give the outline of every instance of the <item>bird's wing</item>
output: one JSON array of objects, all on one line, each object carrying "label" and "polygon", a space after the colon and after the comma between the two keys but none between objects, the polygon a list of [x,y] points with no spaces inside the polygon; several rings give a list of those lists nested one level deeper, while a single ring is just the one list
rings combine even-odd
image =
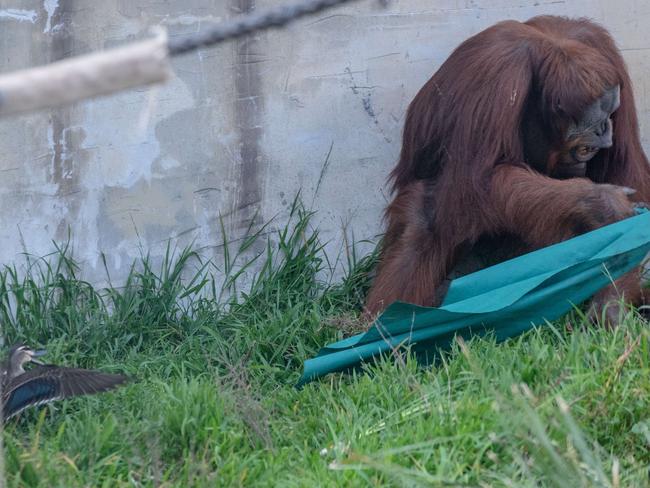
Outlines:
[{"label": "bird's wing", "polygon": [[29,370],[7,382],[2,393],[2,404],[3,416],[6,420],[29,407],[43,404],[64,398],[108,391],[126,382],[127,378],[122,375],[105,373],[91,370],[50,366],[44,366]]}]

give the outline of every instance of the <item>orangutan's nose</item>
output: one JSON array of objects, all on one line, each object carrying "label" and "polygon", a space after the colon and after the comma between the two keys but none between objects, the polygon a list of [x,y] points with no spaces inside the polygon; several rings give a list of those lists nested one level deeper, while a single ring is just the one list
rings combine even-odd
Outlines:
[{"label": "orangutan's nose", "polygon": [[613,136],[612,123],[610,119],[603,122],[595,131],[596,134],[600,139],[598,144],[599,148],[610,148],[613,144]]}]

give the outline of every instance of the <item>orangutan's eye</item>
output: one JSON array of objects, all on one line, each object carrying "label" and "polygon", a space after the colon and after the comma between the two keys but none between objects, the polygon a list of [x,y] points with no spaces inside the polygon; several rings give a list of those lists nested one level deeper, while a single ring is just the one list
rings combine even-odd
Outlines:
[{"label": "orangutan's eye", "polygon": [[597,153],[599,149],[595,147],[584,145],[575,148],[573,151],[574,158],[580,162],[585,162],[589,160]]}]

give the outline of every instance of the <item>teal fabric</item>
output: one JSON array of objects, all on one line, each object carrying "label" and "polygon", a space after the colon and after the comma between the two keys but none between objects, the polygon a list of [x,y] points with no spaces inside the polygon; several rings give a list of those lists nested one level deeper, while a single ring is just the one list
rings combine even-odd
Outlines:
[{"label": "teal fabric", "polygon": [[374,357],[399,345],[410,345],[412,350],[426,360],[433,358],[438,351],[448,347],[456,334],[466,338],[491,332],[499,340],[507,339],[534,327],[557,319],[590,297],[617,278],[639,265],[650,250],[650,212],[645,211],[638,215],[574,238],[490,267],[452,281],[443,304],[437,308],[423,307],[396,301],[385,310],[368,331],[324,347],[315,358],[306,361],[299,386],[331,372],[349,370]]}]

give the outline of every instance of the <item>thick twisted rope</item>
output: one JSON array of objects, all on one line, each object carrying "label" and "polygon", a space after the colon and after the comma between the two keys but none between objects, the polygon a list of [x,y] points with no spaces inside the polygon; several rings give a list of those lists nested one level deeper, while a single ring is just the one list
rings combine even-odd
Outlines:
[{"label": "thick twisted rope", "polygon": [[[299,3],[270,8],[258,13],[251,13],[237,17],[229,21],[218,24],[204,32],[168,40],[168,48],[171,56],[182,54],[192,50],[216,44],[231,39],[239,38],[260,30],[282,27],[299,18],[342,4],[358,0],[307,0]],[[386,0],[379,0],[385,6]]]},{"label": "thick twisted rope", "polygon": [[[248,13],[209,28],[203,32],[169,40],[162,29],[155,38],[129,44],[122,47],[67,59],[47,65],[0,75],[0,116],[51,108],[139,86],[167,81],[172,71],[169,58],[200,48],[247,35],[259,30],[282,27],[294,20],[342,4],[358,0],[303,0],[302,3],[271,8],[258,13]],[[388,0],[377,0],[384,4]]]}]

